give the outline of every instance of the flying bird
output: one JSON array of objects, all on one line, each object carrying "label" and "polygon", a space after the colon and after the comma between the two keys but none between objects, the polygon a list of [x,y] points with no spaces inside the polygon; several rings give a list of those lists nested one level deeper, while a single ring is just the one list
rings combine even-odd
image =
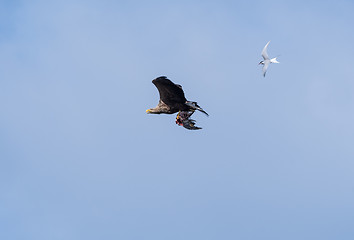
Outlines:
[{"label": "flying bird", "polygon": [[270,59],[267,52],[267,48],[270,42],[270,40],[265,46],[262,51],[262,56],[264,60],[259,63],[259,65],[262,64],[263,66],[263,76],[265,77],[267,70],[271,62],[272,63],[279,63],[276,59],[277,57]]},{"label": "flying bird", "polygon": [[150,114],[159,114],[163,113],[168,114],[178,113],[176,117],[176,124],[190,130],[195,130],[202,128],[195,126],[195,120],[190,118],[193,113],[197,110],[209,116],[197,103],[198,102],[188,101],[185,97],[184,92],[181,85],[175,84],[165,76],[161,76],[153,80],[152,83],[155,85],[159,92],[160,97],[158,105],[154,108],[148,109],[145,111]]}]

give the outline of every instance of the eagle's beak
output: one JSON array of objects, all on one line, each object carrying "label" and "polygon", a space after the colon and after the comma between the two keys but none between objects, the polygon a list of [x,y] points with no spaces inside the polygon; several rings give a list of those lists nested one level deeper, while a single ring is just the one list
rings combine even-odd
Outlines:
[{"label": "eagle's beak", "polygon": [[147,113],[149,114],[151,111],[151,109],[147,109],[146,112]]}]

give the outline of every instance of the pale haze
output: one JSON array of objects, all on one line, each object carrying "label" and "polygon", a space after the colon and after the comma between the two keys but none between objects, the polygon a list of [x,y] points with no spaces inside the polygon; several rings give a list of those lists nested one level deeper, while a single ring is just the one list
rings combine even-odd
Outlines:
[{"label": "pale haze", "polygon": [[[79,239],[166,240],[212,240],[216,239],[271,240],[352,240],[354,236],[354,29],[354,1],[332,1],[92,1],[74,0],[52,1],[36,0],[32,1],[2,0],[0,7],[0,240],[75,240]],[[193,116],[202,130],[190,131],[175,124],[175,115],[148,115],[144,110],[157,106],[159,95],[151,80],[162,75],[183,86],[187,99],[198,103],[210,116],[197,112]],[[269,40],[268,54],[280,62],[269,67],[265,79],[262,74],[261,51]]]}]

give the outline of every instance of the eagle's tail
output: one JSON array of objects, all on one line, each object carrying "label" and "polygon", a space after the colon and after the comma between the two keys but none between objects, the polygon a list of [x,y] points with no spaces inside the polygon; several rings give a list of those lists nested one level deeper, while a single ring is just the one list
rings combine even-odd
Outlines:
[{"label": "eagle's tail", "polygon": [[203,113],[207,115],[208,116],[209,116],[207,112],[202,109],[197,103],[198,102],[187,101],[186,104],[190,107],[195,110],[198,110]]}]

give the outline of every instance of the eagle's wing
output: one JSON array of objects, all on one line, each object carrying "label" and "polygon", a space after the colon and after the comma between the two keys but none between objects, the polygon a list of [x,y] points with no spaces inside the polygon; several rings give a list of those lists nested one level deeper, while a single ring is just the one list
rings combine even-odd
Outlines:
[{"label": "eagle's wing", "polygon": [[175,84],[164,76],[162,76],[153,80],[152,82],[157,88],[159,92],[160,96],[160,100],[161,100],[168,105],[170,105],[178,103],[184,103],[187,101],[184,95],[184,93],[181,86]]}]

